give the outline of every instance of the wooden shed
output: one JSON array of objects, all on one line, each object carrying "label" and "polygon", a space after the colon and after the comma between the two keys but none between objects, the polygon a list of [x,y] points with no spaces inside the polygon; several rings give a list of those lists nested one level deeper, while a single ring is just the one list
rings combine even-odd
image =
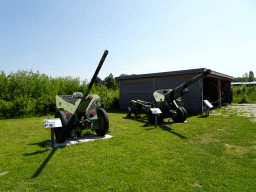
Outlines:
[{"label": "wooden shed", "polygon": [[[166,89],[173,89],[178,86],[188,81],[192,78],[201,73],[207,70],[206,68],[200,68],[196,69],[184,70],[167,72],[146,74],[134,75],[119,77],[115,78],[119,85],[120,97],[119,103],[120,109],[125,110],[130,106],[130,100],[136,100],[138,99],[151,102],[154,102],[153,92],[157,90]],[[231,81],[233,77],[215,71],[211,71],[211,73],[188,87],[188,94],[181,97],[183,101],[185,107],[188,113],[202,113],[203,107],[203,100],[206,99],[210,101],[214,106],[220,106],[227,103],[231,103],[232,101]]]}]

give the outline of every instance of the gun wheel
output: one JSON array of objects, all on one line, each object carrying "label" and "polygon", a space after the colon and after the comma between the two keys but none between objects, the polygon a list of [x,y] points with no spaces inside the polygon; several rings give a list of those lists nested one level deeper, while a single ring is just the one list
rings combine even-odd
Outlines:
[{"label": "gun wheel", "polygon": [[183,111],[183,108],[182,110],[179,106],[179,108],[177,108],[177,115],[176,116],[172,118],[174,122],[175,122],[179,123],[184,122],[185,117],[184,119],[185,115]]},{"label": "gun wheel", "polygon": [[127,118],[131,118],[131,109],[132,108],[128,107],[127,116]]},{"label": "gun wheel", "polygon": [[57,111],[55,115],[55,118],[60,118],[62,123],[62,127],[58,128],[55,128],[54,130],[56,139],[58,143],[64,143],[66,141],[67,137],[67,120],[65,115],[63,111]]},{"label": "gun wheel", "polygon": [[183,123],[187,118],[187,112],[185,108],[183,107],[179,107],[183,110],[184,114]]},{"label": "gun wheel", "polygon": [[158,121],[158,125],[162,125],[163,121],[163,114],[162,113],[157,115],[159,116],[157,117]]},{"label": "gun wheel", "polygon": [[95,129],[96,134],[99,136],[103,136],[107,134],[109,127],[109,121],[108,116],[106,112],[103,108],[99,108],[98,110],[97,108],[97,112],[99,124],[99,129]]}]

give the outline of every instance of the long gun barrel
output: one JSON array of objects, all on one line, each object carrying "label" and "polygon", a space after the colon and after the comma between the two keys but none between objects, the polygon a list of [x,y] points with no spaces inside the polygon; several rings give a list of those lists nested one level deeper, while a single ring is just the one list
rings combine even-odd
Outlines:
[{"label": "long gun barrel", "polygon": [[90,90],[92,87],[93,83],[94,83],[101,68],[104,62],[106,57],[107,57],[108,51],[109,50],[105,50],[103,55],[94,74],[88,87],[88,88],[83,97],[83,99],[85,99],[90,91]]},{"label": "long gun barrel", "polygon": [[211,70],[209,69],[196,76],[187,82],[182,84],[171,91],[165,94],[166,99],[170,102],[172,100],[174,100],[178,98],[187,93],[188,93],[188,91],[187,87],[191,85],[203,77],[211,73]]},{"label": "long gun barrel", "polygon": [[103,55],[94,74],[88,87],[88,88],[84,94],[82,99],[76,110],[78,113],[84,111],[86,108],[86,101],[85,101],[89,93],[91,88],[92,88],[93,83],[94,83],[99,72],[103,64],[108,53],[108,50],[105,50]]}]

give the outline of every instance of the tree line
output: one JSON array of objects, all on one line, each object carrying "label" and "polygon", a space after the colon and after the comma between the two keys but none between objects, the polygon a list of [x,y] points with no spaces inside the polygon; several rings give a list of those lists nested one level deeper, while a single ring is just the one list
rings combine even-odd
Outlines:
[{"label": "tree line", "polygon": [[[54,114],[57,110],[55,96],[58,95],[71,95],[75,92],[80,92],[84,93],[88,87],[87,79],[81,82],[79,78],[65,77],[59,77],[53,78],[39,72],[34,73],[33,71],[21,71],[19,70],[15,73],[11,72],[8,76],[4,71],[1,71],[0,76],[0,119],[23,117],[41,116],[50,114]],[[109,109],[113,107],[118,107],[119,95],[119,91],[118,86],[114,79],[112,73],[101,82],[95,82],[92,88],[91,93],[99,95],[101,100],[102,108]]]},{"label": "tree line", "polygon": [[247,72],[242,75],[242,77],[235,77],[232,82],[251,82],[256,81],[256,77],[255,79],[254,74],[251,70],[249,73],[249,75]]}]

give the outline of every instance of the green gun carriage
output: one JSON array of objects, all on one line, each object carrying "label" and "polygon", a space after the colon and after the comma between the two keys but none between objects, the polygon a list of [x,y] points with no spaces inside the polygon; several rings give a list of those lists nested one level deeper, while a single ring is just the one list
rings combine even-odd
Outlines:
[{"label": "green gun carriage", "polygon": [[87,90],[84,94],[80,92],[74,92],[73,95],[56,95],[56,104],[57,108],[64,109],[64,111],[62,110],[57,111],[53,120],[52,118],[52,122],[61,122],[61,126],[57,127],[49,127],[49,125],[54,125],[54,123],[50,124],[45,121],[44,123],[47,128],[54,128],[55,136],[58,143],[64,143],[68,137],[73,137],[74,135],[81,136],[81,130],[88,129],[95,130],[96,134],[100,136],[104,136],[108,132],[109,126],[109,121],[108,116],[106,112],[103,108],[100,108],[101,105],[99,96],[94,94],[89,94],[91,88],[96,79],[97,76],[103,64],[108,53],[106,49],[103,55],[97,68],[92,78]]}]

